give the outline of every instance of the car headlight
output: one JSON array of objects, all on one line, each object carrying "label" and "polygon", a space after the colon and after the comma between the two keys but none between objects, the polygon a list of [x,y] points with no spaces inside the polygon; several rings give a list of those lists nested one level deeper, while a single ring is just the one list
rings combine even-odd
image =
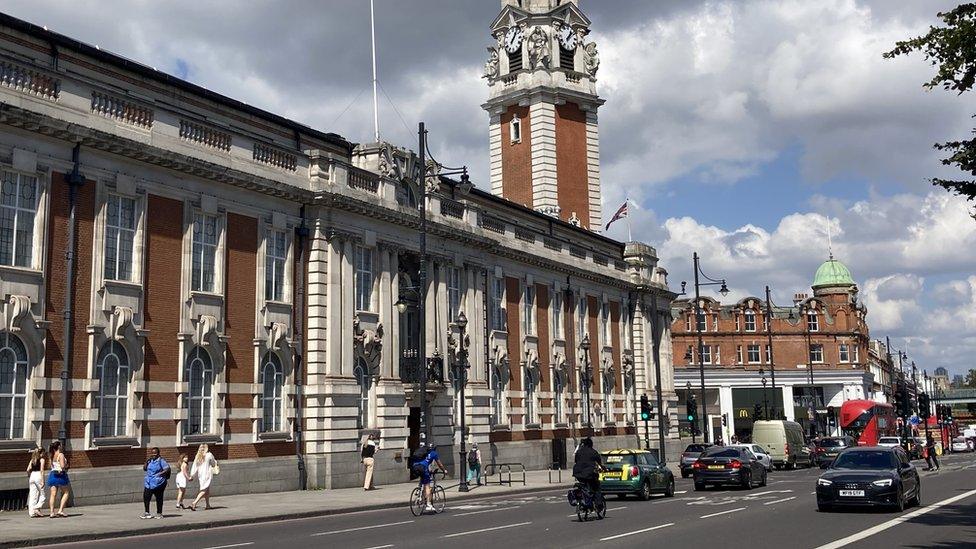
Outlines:
[{"label": "car headlight", "polygon": [[882,480],[877,480],[872,482],[873,487],[874,486],[883,487],[887,487],[892,485],[894,480],[890,479],[880,479]]},{"label": "car headlight", "polygon": [[817,485],[820,486],[829,486],[833,484],[833,482],[829,480],[821,478],[817,480]]}]

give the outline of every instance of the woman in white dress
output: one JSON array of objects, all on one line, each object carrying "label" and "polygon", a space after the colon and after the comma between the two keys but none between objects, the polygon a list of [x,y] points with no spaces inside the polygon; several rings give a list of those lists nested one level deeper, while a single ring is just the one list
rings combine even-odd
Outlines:
[{"label": "woman in white dress", "polygon": [[190,506],[191,511],[195,511],[197,505],[201,499],[205,500],[205,509],[212,509],[210,502],[210,487],[213,475],[219,474],[219,466],[214,457],[210,452],[207,444],[201,444],[196,454],[190,474],[191,477],[197,477],[199,484],[199,492],[192,504]]},{"label": "woman in white dress", "polygon": [[186,489],[189,481],[193,480],[189,472],[189,457],[185,454],[181,454],[178,462],[179,472],[176,477],[176,484],[178,489],[176,507],[179,509],[185,509],[187,508],[182,504],[186,493]]}]

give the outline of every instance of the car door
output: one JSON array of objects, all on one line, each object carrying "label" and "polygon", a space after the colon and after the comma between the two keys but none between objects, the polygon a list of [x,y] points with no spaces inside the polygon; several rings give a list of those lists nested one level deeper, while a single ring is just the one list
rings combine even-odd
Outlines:
[{"label": "car door", "polygon": [[657,461],[653,455],[644,453],[640,455],[642,466],[646,471],[646,476],[650,481],[652,490],[663,489],[663,481],[661,477],[661,472]]},{"label": "car door", "polygon": [[753,445],[752,448],[753,452],[757,457],[766,469],[770,469],[772,467],[771,463],[771,459],[765,449],[758,445]]},{"label": "car door", "polygon": [[915,494],[917,487],[917,480],[914,468],[907,454],[902,449],[896,449],[895,451],[899,464],[899,473],[901,477],[903,489],[906,496],[909,494]]}]

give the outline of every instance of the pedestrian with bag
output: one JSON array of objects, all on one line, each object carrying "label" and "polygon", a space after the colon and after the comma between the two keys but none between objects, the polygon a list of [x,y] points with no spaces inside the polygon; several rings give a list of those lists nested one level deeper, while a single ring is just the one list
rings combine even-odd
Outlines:
[{"label": "pedestrian with bag", "polygon": [[477,443],[473,443],[471,448],[468,453],[467,458],[468,471],[467,476],[467,481],[469,484],[474,480],[480,487],[481,483],[481,468],[482,458],[480,450]]},{"label": "pedestrian with bag", "polygon": [[[50,488],[50,497],[49,502],[50,518],[65,518],[68,516],[64,512],[64,508],[68,501],[71,491],[70,482],[68,475],[68,462],[63,450],[62,444],[59,440],[55,440],[50,444],[48,453],[51,459],[51,470],[48,476],[47,484]],[[58,512],[55,513],[54,508],[56,503],[59,489],[61,493]]]},{"label": "pedestrian with bag", "polygon": [[176,507],[179,509],[186,509],[183,502],[188,482],[193,480],[193,479],[189,472],[189,457],[185,454],[181,454],[178,462],[179,472],[176,477],[176,485],[178,489]]},{"label": "pedestrian with bag", "polygon": [[367,491],[375,489],[373,478],[374,466],[375,462],[374,457],[376,449],[376,443],[373,434],[369,434],[361,449],[361,462],[365,467],[364,490]]},{"label": "pedestrian with bag", "polygon": [[191,477],[196,476],[199,483],[199,493],[191,504],[190,509],[196,512],[196,507],[202,498],[205,502],[205,510],[212,510],[210,502],[212,476],[219,475],[220,471],[219,465],[210,451],[207,444],[201,444],[198,449],[190,473]]},{"label": "pedestrian with bag", "polygon": [[934,465],[934,470],[939,470],[940,466],[936,454],[936,445],[933,437],[930,433],[927,437],[925,449],[926,453],[925,458],[928,466],[926,470],[932,470]]},{"label": "pedestrian with bag", "polygon": [[29,476],[29,486],[28,511],[30,519],[44,517],[40,510],[44,503],[44,490],[45,484],[44,475],[47,458],[42,448],[36,447],[31,453],[31,457],[27,469]]},{"label": "pedestrian with bag", "polygon": [[[163,519],[163,512],[164,492],[171,473],[170,465],[160,455],[159,447],[152,447],[150,456],[144,465],[145,474],[143,499],[145,512],[140,518],[145,519]],[[150,502],[155,496],[157,513],[154,515],[150,513]]]}]

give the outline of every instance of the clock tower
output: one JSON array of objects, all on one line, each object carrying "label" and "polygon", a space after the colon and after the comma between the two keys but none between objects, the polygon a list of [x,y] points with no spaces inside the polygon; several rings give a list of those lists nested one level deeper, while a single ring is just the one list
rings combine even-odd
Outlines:
[{"label": "clock tower", "polygon": [[604,101],[597,95],[595,85],[599,62],[596,44],[586,40],[591,22],[579,8],[579,0],[501,0],[501,11],[490,27],[496,44],[488,48],[489,57],[483,73],[489,84],[489,99],[483,106],[490,115],[490,176],[492,192],[512,201],[597,232],[602,224],[597,109]]}]

